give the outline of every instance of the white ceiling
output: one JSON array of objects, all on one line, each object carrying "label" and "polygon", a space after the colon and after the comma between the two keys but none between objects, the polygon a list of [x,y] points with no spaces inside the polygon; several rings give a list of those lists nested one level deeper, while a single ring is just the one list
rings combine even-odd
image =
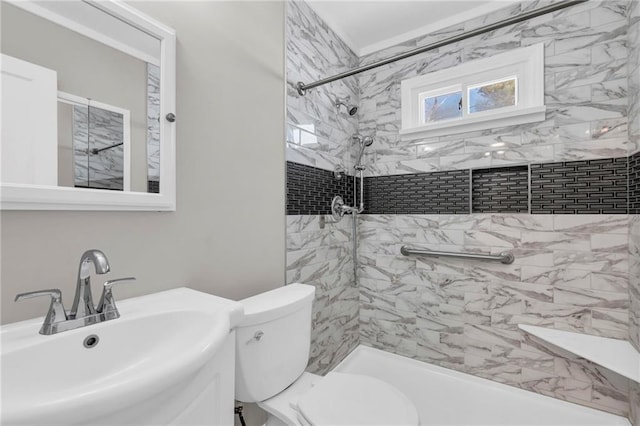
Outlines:
[{"label": "white ceiling", "polygon": [[359,57],[429,33],[466,20],[489,13],[504,7],[513,0],[385,0],[380,1],[362,0],[306,0],[314,10]]}]

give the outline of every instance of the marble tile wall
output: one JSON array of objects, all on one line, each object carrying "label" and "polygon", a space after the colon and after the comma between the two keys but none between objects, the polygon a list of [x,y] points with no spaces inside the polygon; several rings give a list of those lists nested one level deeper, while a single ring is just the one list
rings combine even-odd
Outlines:
[{"label": "marble tile wall", "polygon": [[[628,415],[629,381],[603,368],[544,346],[519,330],[516,324],[529,324],[623,339],[628,337],[628,215],[566,215],[474,214],[470,215],[365,215],[360,218],[358,283],[360,288],[360,320],[361,342],[385,350],[547,395],[623,415]],[[507,249],[517,258],[512,265],[446,258],[406,257],[400,254],[402,244],[434,250],[496,254]]]},{"label": "marble tile wall", "polygon": [[295,88],[296,83],[313,81],[357,67],[358,58],[350,49],[315,13],[307,4],[301,1],[287,2],[286,40],[287,58],[287,115],[286,154],[287,160],[333,171],[338,165],[350,172],[354,163],[351,136],[358,131],[357,116],[348,116],[343,106],[339,111],[334,104],[335,98],[349,96],[352,104],[359,105],[358,81],[354,76],[310,90],[305,96],[299,96]]},{"label": "marble tile wall", "polygon": [[[454,169],[479,168],[516,164],[558,162],[601,158],[626,157],[628,148],[627,125],[627,31],[626,0],[601,1],[595,0],[457,43],[360,74],[359,79],[361,107],[359,111],[360,133],[376,136],[367,159],[369,175],[400,174]],[[547,108],[546,120],[538,123],[423,139],[403,140],[398,133],[400,126],[400,82],[404,79],[451,67],[465,62],[538,43],[545,43],[545,101]],[[539,5],[534,2],[512,5],[490,16],[469,21],[362,58],[365,63],[451,36]]]},{"label": "marble tile wall", "polygon": [[[629,316],[629,332],[630,340],[635,347],[640,351],[640,249],[640,215],[634,214],[630,216],[629,237],[629,297],[630,301]],[[633,426],[640,426],[640,384],[632,382],[629,396],[630,400],[630,420]]]},{"label": "marble tile wall", "polygon": [[[159,181],[160,177],[160,67],[149,63],[147,65],[147,177],[148,181]],[[149,184],[149,187],[155,186],[158,184]],[[147,192],[154,192],[150,190]]]},{"label": "marble tile wall", "polygon": [[[640,140],[640,2],[632,0],[629,15],[630,24],[628,42],[629,56],[629,139],[631,143],[631,154],[637,153]],[[640,249],[640,230],[636,224],[637,218],[635,214],[630,229],[630,238],[634,244],[630,245],[632,260],[632,267],[630,271],[631,289],[630,293],[633,309],[630,310],[630,334],[631,340],[640,351]],[[640,166],[634,163],[633,171],[640,171]],[[638,188],[634,186],[635,195],[639,197]]]},{"label": "marble tile wall", "polygon": [[287,271],[286,275],[287,283],[299,282],[314,285],[316,289],[316,295],[313,307],[311,349],[308,371],[324,374],[345,357],[359,342],[359,291],[354,278],[352,250],[352,229],[351,218],[345,218],[338,223],[333,223],[332,215],[287,215]]},{"label": "marble tile wall", "polygon": [[628,113],[629,119],[629,127],[628,125],[630,144],[630,154],[640,151],[640,2],[637,0],[631,0],[629,8],[628,52],[628,85],[629,109]]},{"label": "marble tile wall", "polygon": [[73,127],[74,171],[75,186],[116,190],[123,190],[123,169],[124,161],[122,145],[96,153],[89,152],[93,149],[101,149],[110,147],[123,141],[123,115],[100,108],[73,105]]},{"label": "marble tile wall", "polygon": [[[607,370],[536,341],[518,330],[518,322],[623,339],[629,337],[629,221],[634,219],[626,214],[538,215],[479,214],[467,215],[371,215],[360,217],[358,267],[361,343],[562,399],[624,415],[629,415],[630,382]],[[629,153],[627,56],[628,0],[589,2],[379,68],[360,75],[359,132],[376,138],[367,158],[369,177],[538,163],[551,163],[626,157]],[[545,122],[425,139],[400,139],[400,82],[404,79],[539,42],[545,43],[545,101],[548,113]],[[448,28],[437,33],[361,58],[363,64],[540,6],[539,1],[508,6],[503,11]],[[407,258],[398,253],[403,243],[436,250],[494,253],[511,250],[518,260],[512,265],[433,258]]]},{"label": "marble tile wall", "polygon": [[[358,131],[357,116],[349,116],[343,109],[339,110],[334,105],[334,97],[350,97],[351,102],[358,104],[357,79],[350,78],[311,90],[306,96],[300,98],[294,86],[299,81],[312,81],[357,66],[358,58],[312,10],[305,2],[295,1],[286,4],[286,68],[287,76],[286,155],[287,161],[332,171],[338,166],[349,173],[354,163],[350,136]],[[338,224],[331,224],[331,216],[317,215],[287,215],[287,283],[301,282],[317,286],[314,307],[311,355],[308,371],[325,374],[355,347],[359,341],[358,294],[354,274],[350,218],[345,218]],[[330,207],[331,197],[326,197],[326,207]]]},{"label": "marble tile wall", "polygon": [[[629,129],[630,154],[637,153],[640,146],[640,1],[632,0],[629,6],[628,57],[628,88],[629,108],[628,112],[629,122],[628,131]],[[629,279],[629,296],[630,300],[629,319],[629,334],[631,342],[640,351],[640,215],[632,214],[629,229],[629,254],[630,258]],[[634,426],[640,426],[640,384],[632,383],[629,396],[630,400],[630,420]],[[634,199],[638,199],[639,194],[636,193]]]},{"label": "marble tile wall", "polygon": [[[624,415],[630,415],[629,401],[640,400],[640,391],[616,374],[539,342],[517,330],[518,322],[618,338],[629,338],[629,293],[630,241],[636,218],[625,214],[570,215],[484,214],[462,215],[371,214],[359,216],[358,286],[351,271],[350,220],[331,225],[329,216],[287,216],[287,282],[309,282],[319,289],[314,312],[313,344],[309,370],[324,373],[359,342],[554,397]],[[287,16],[287,160],[329,170],[339,165],[349,171],[354,161],[349,136],[355,132],[376,137],[366,157],[369,177],[523,164],[626,157],[631,149],[628,131],[627,9],[629,1],[594,1],[393,64],[317,89],[302,98],[295,93],[294,83],[326,77],[356,64],[359,60],[303,2],[289,2]],[[547,120],[541,123],[426,139],[400,140],[400,80],[538,42],[545,42]],[[526,2],[359,59],[363,64],[539,6],[540,2]],[[398,254],[402,244],[452,251],[496,253],[509,248],[517,257],[513,265],[407,257]],[[336,111],[332,101],[335,94],[360,101],[356,120]]]}]

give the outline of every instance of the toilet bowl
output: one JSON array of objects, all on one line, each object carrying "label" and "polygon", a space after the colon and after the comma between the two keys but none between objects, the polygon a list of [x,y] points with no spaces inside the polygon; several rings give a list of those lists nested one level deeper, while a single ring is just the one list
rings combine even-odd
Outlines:
[{"label": "toilet bowl", "polygon": [[312,304],[315,291],[313,286],[301,284],[291,284],[241,301],[245,310],[245,318],[236,331],[236,399],[243,402],[255,402],[268,413],[267,426],[298,425],[326,426],[331,425],[419,425],[418,411],[411,401],[401,392],[386,382],[369,376],[334,372],[330,372],[324,377],[305,372],[309,354]]}]

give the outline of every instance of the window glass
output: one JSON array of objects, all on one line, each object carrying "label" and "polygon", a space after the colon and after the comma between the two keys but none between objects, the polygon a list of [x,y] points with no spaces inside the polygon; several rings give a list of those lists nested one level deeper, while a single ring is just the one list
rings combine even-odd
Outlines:
[{"label": "window glass", "polygon": [[444,120],[462,117],[462,91],[457,91],[430,97],[424,98],[424,124]]},{"label": "window glass", "polygon": [[299,125],[302,130],[300,132],[300,145],[316,145],[318,142],[317,137],[314,132],[315,132],[315,124],[303,124]]},{"label": "window glass", "polygon": [[516,105],[516,78],[510,78],[510,79],[469,87],[469,113],[473,113]]},{"label": "window glass", "polygon": [[416,137],[433,137],[542,121],[546,120],[546,108],[544,104],[544,43],[539,43],[534,45],[463,63],[453,67],[432,72],[401,80],[401,126],[400,133],[403,139],[409,140]]}]

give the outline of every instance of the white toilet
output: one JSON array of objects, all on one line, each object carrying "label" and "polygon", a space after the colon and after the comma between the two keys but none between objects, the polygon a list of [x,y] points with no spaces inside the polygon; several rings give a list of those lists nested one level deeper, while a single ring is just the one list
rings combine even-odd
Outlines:
[{"label": "white toilet", "polygon": [[331,372],[324,377],[305,372],[309,356],[312,304],[314,297],[315,287],[303,284],[292,284],[242,300],[246,316],[236,331],[236,399],[243,402],[255,402],[268,413],[267,426],[296,425],[315,425],[320,426],[345,425],[420,425],[416,408],[408,398],[394,387],[387,383],[369,376]]}]

